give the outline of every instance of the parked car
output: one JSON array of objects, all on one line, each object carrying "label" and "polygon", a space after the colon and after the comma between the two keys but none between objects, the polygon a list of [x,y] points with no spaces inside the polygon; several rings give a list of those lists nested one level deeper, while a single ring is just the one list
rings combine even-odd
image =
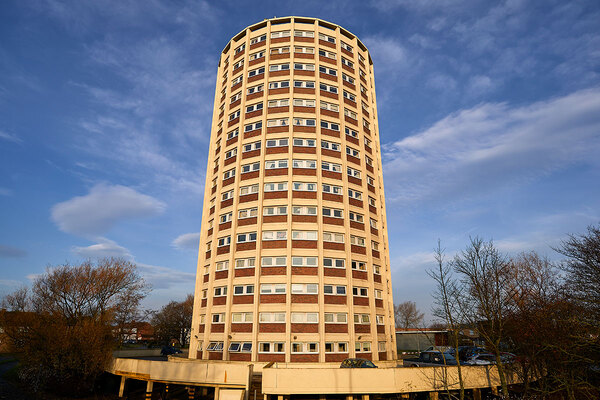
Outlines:
[{"label": "parked car", "polygon": [[358,358],[350,358],[343,360],[340,366],[340,368],[379,368],[371,361],[366,359]]},{"label": "parked car", "polygon": [[466,361],[470,359],[478,354],[488,353],[489,352],[484,349],[476,346],[459,346],[458,349],[458,358],[462,361]]},{"label": "parked car", "polygon": [[161,355],[165,356],[182,353],[183,352],[179,349],[175,347],[171,346],[163,346],[161,350]]},{"label": "parked car", "polygon": [[464,365],[491,365],[496,364],[496,359],[495,355],[488,353],[481,353],[475,355],[469,359],[463,362]]},{"label": "parked car", "polygon": [[420,367],[429,366],[452,365],[457,365],[456,358],[449,352],[442,352],[435,350],[421,352],[419,358],[410,358],[402,360],[405,367]]}]

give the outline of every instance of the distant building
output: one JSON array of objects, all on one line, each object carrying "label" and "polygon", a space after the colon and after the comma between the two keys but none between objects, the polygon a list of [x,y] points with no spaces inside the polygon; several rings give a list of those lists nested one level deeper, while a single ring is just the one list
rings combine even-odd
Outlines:
[{"label": "distant building", "polygon": [[432,346],[447,346],[449,343],[449,331],[445,330],[436,330],[412,328],[408,328],[406,329],[396,329],[396,342],[398,354],[400,355],[404,352],[417,352],[422,351]]}]

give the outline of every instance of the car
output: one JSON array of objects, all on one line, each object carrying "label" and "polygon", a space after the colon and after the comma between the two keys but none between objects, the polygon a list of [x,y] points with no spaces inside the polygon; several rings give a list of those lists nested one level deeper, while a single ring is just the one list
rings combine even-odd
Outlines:
[{"label": "car", "polygon": [[446,365],[448,366],[453,365],[457,365],[456,359],[451,353],[447,352],[442,352],[435,350],[430,350],[428,351],[421,352],[418,358],[411,358],[403,359],[403,363],[404,367],[424,367]]},{"label": "car", "polygon": [[458,351],[459,359],[462,361],[466,361],[478,354],[487,353],[489,352],[484,349],[476,346],[460,346],[458,347]]},{"label": "car", "polygon": [[172,346],[163,346],[161,350],[161,355],[165,356],[182,353],[183,352],[179,349]]},{"label": "car", "polygon": [[360,358],[349,358],[343,360],[340,366],[340,368],[379,368],[371,361],[366,359]]},{"label": "car", "polygon": [[488,353],[480,353],[475,355],[469,359],[463,362],[464,365],[491,365],[496,364],[496,356],[492,354]]}]

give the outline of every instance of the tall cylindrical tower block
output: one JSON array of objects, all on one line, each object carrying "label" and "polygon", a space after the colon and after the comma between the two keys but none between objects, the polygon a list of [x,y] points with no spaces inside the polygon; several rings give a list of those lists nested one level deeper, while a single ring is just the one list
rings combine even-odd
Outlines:
[{"label": "tall cylindrical tower block", "polygon": [[222,51],[218,68],[199,250],[190,357],[217,360],[298,362],[337,362],[350,356],[386,361],[396,357],[392,293],[380,148],[372,61],[367,49],[357,37],[340,26],[315,18],[287,17],[272,19],[250,26],[235,36]]}]

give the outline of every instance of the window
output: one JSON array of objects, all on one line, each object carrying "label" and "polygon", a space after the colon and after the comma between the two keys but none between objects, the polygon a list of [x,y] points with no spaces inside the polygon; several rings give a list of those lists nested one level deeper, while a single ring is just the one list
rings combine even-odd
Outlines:
[{"label": "window", "polygon": [[344,115],[349,117],[353,119],[357,119],[357,113],[346,108],[344,110]]},{"label": "window", "polygon": [[334,76],[337,76],[337,71],[334,69],[321,66],[320,68],[319,66],[319,72],[322,73]]},{"label": "window", "polygon": [[264,191],[266,192],[281,191],[287,191],[288,187],[286,182],[276,182],[274,183],[265,183],[264,187]]},{"label": "window", "polygon": [[285,351],[285,343],[281,342],[259,342],[259,353],[284,353]]},{"label": "window", "polygon": [[250,268],[254,268],[255,266],[255,258],[242,258],[240,259],[236,259],[235,264],[235,268],[237,269]]},{"label": "window", "polygon": [[354,68],[354,63],[349,60],[343,57],[341,59],[343,65],[344,65],[350,68]]},{"label": "window", "polygon": [[225,313],[214,313],[216,314],[212,314],[212,323],[224,323],[225,321]]},{"label": "window", "polygon": [[374,179],[370,176],[367,175],[367,184],[374,187],[375,183]]},{"label": "window", "polygon": [[247,91],[247,93],[248,95],[261,92],[264,90],[264,85],[262,84],[254,86],[248,88]]},{"label": "window", "polygon": [[263,231],[262,234],[262,240],[286,240],[287,238],[287,231]]},{"label": "window", "polygon": [[220,287],[215,287],[214,290],[214,296],[217,297],[222,297],[227,295],[227,286],[224,286]]},{"label": "window", "polygon": [[352,270],[362,271],[366,271],[367,269],[366,262],[360,261],[352,260],[351,265]]},{"label": "window", "polygon": [[296,70],[315,71],[315,66],[314,64],[298,63],[294,63],[294,69]]},{"label": "window", "polygon": [[294,52],[297,53],[310,54],[314,54],[314,47],[307,47],[299,46],[295,46],[294,48]]},{"label": "window", "polygon": [[237,148],[235,148],[225,153],[225,159],[228,159],[233,157],[237,155]]},{"label": "window", "polygon": [[316,141],[313,139],[306,139],[294,138],[293,141],[293,146],[302,147],[316,147]]},{"label": "window", "polygon": [[256,207],[252,208],[243,209],[239,210],[238,214],[238,218],[241,219],[253,217],[256,217],[258,214],[258,208]]},{"label": "window", "polygon": [[303,343],[301,342],[292,342],[291,353],[318,353],[318,343],[316,342]]},{"label": "window", "polygon": [[285,31],[281,31],[273,32],[271,34],[271,39],[279,38],[290,37],[291,35],[289,30],[283,30]]},{"label": "window", "polygon": [[316,257],[306,257],[292,256],[292,266],[301,267],[316,267],[318,263],[318,258]]},{"label": "window", "polygon": [[244,59],[239,60],[241,61],[236,62],[233,66],[233,70],[235,70],[243,66],[244,62]]},{"label": "window", "polygon": [[291,322],[294,323],[318,323],[318,319],[319,314],[315,312],[316,313],[310,312],[292,312],[291,315]]},{"label": "window", "polygon": [[324,315],[324,319],[325,323],[347,323],[347,313],[325,313]]},{"label": "window", "polygon": [[257,236],[256,232],[251,232],[247,233],[237,234],[237,243],[255,242],[257,237]]},{"label": "window", "polygon": [[246,164],[241,166],[241,172],[242,174],[260,170],[260,162],[256,162],[254,163]]},{"label": "window", "polygon": [[364,287],[353,287],[353,296],[362,297],[368,297],[368,288]]},{"label": "window", "polygon": [[371,140],[369,140],[369,139],[365,137],[364,139],[364,143],[366,147],[371,147]]},{"label": "window", "polygon": [[346,50],[350,52],[354,51],[353,50],[353,48],[349,45],[346,43],[342,41],[340,43],[341,48]]},{"label": "window", "polygon": [[287,258],[285,257],[262,257],[261,262],[261,266],[264,267],[276,267],[287,266]]},{"label": "window", "polygon": [[294,126],[304,126],[315,127],[316,125],[316,120],[314,119],[294,118],[293,121]]},{"label": "window", "polygon": [[339,164],[332,163],[326,162],[322,162],[322,169],[328,171],[341,173],[341,165]]},{"label": "window", "polygon": [[315,82],[313,81],[307,81],[295,80],[294,83],[294,87],[297,88],[315,88]]},{"label": "window", "polygon": [[346,294],[346,286],[342,285],[324,285],[324,294],[345,296]]},{"label": "window", "polygon": [[316,191],[316,183],[304,182],[293,182],[293,190],[296,191]]},{"label": "window", "polygon": [[235,102],[236,101],[241,99],[241,92],[239,92],[237,93],[231,97],[230,102],[231,103]]},{"label": "window", "polygon": [[386,342],[384,342],[380,341],[379,343],[378,341],[378,351],[381,352],[385,352],[386,350]]},{"label": "window", "polygon": [[290,47],[286,46],[287,47],[279,47],[271,48],[270,53],[271,55],[278,54],[288,54],[290,51]]},{"label": "window", "polygon": [[314,32],[312,31],[294,30],[294,36],[297,37],[305,37],[314,38]]},{"label": "window", "polygon": [[320,90],[323,91],[332,93],[337,94],[338,92],[338,91],[337,87],[334,86],[321,83],[320,86]]},{"label": "window", "polygon": [[371,245],[372,250],[379,251],[379,243],[375,241],[373,241],[372,240]]},{"label": "window", "polygon": [[355,103],[356,99],[355,95],[351,93],[344,90],[343,93],[343,97]]},{"label": "window", "polygon": [[262,110],[263,108],[263,103],[261,102],[262,103],[258,103],[250,105],[246,107],[246,113],[254,112],[255,111]]},{"label": "window", "polygon": [[222,195],[222,201],[224,201],[233,198],[233,190],[229,190],[231,191],[224,192]]},{"label": "window", "polygon": [[246,47],[245,43],[241,45],[235,49],[235,54],[237,54],[245,50],[245,45]]},{"label": "window", "polygon": [[259,189],[259,185],[257,184],[253,184],[255,185],[241,186],[240,189],[240,196],[251,194],[258,193]]},{"label": "window", "polygon": [[348,146],[346,148],[346,154],[347,154],[354,157],[359,158],[360,158],[360,151],[355,149]]},{"label": "window", "polygon": [[234,286],[234,288],[233,295],[244,295],[253,294],[254,292],[254,285],[236,285],[238,286]]},{"label": "window", "polygon": [[281,99],[279,100],[272,100],[268,102],[268,106],[269,108],[274,107],[285,107],[289,106],[289,99]]},{"label": "window", "polygon": [[218,247],[227,246],[231,243],[231,238],[230,236],[226,236],[218,239]]},{"label": "window", "polygon": [[305,99],[295,99],[293,100],[293,104],[294,106],[311,107],[315,107],[315,103],[316,104],[315,100]]},{"label": "window", "polygon": [[379,300],[383,299],[382,294],[382,290],[376,289],[374,289],[374,294],[376,299],[381,299]]},{"label": "window", "polygon": [[237,352],[250,353],[252,350],[252,343],[250,342],[231,342],[229,348],[229,352]]},{"label": "window", "polygon": [[360,54],[358,54],[359,61],[363,62],[363,63],[365,62],[365,58]]},{"label": "window", "polygon": [[244,131],[247,132],[253,131],[254,130],[258,130],[262,128],[262,122],[259,121],[259,122],[254,123],[245,125]]},{"label": "window", "polygon": [[320,56],[328,58],[335,60],[336,58],[336,54],[332,52],[323,49],[319,49],[318,53],[319,55]]},{"label": "window", "polygon": [[240,110],[238,110],[234,112],[229,115],[229,121],[231,121],[239,117],[240,115]]},{"label": "window", "polygon": [[361,83],[360,88],[361,93],[366,94],[367,94],[367,90]]},{"label": "window", "polygon": [[384,325],[384,316],[382,315],[376,315],[376,324],[379,325]]},{"label": "window", "polygon": [[242,82],[243,80],[243,76],[241,75],[233,79],[232,80],[232,85],[231,85],[232,87]]},{"label": "window", "polygon": [[345,260],[343,259],[327,258],[323,258],[323,263],[324,267],[337,268],[345,268]]},{"label": "window", "polygon": [[370,126],[370,125],[368,121],[364,119],[363,120],[363,127],[367,128],[368,130]]},{"label": "window", "polygon": [[216,271],[221,271],[230,269],[229,268],[229,261],[227,260],[223,261],[220,261],[215,264]]},{"label": "window", "polygon": [[354,323],[357,324],[369,324],[370,322],[370,315],[368,314],[354,314]]},{"label": "window", "polygon": [[321,33],[319,33],[319,39],[325,41],[336,44],[336,42],[335,38],[332,37]]},{"label": "window", "polygon": [[320,124],[321,128],[330,129],[330,130],[339,131],[339,126],[338,124],[326,121],[321,121]]},{"label": "window", "polygon": [[362,223],[364,222],[364,218],[362,214],[357,213],[353,212],[349,212],[349,220],[352,221],[360,223]]},{"label": "window", "polygon": [[291,287],[291,293],[294,294],[318,294],[318,284],[292,284]]},{"label": "window", "polygon": [[358,200],[362,200],[362,193],[358,191],[350,189],[348,189],[348,194],[349,198],[350,198]]},{"label": "window", "polygon": [[347,175],[352,177],[360,179],[361,177],[361,171],[358,170],[350,167],[347,167]]},{"label": "window", "polygon": [[369,205],[375,207],[377,206],[376,201],[375,199],[369,196],[368,201]]},{"label": "window", "polygon": [[341,209],[336,209],[323,207],[322,211],[323,215],[323,216],[339,218],[343,218],[343,210]]},{"label": "window", "polygon": [[232,323],[252,323],[253,317],[253,313],[251,312],[237,312],[231,314],[232,316]]},{"label": "window", "polygon": [[254,44],[265,41],[266,39],[266,34],[251,39],[250,42],[251,45]]},{"label": "window", "polygon": [[263,215],[266,216],[283,215],[287,215],[287,206],[275,206],[273,207],[263,207]]},{"label": "window", "polygon": [[316,160],[299,160],[293,159],[292,162],[293,168],[316,169]]},{"label": "window", "polygon": [[261,51],[257,52],[250,54],[249,59],[251,61],[259,59],[264,57],[265,56],[265,52],[264,51]]},{"label": "window", "polygon": [[269,82],[269,88],[270,89],[289,88],[290,84],[290,81],[288,80],[284,81]]},{"label": "window", "polygon": [[283,126],[287,126],[289,125],[288,120],[288,118],[285,118],[281,119],[275,119],[267,120],[267,127],[274,127]]},{"label": "window", "polygon": [[228,133],[227,136],[227,140],[232,139],[238,136],[239,135],[239,131],[240,130],[236,129],[233,131]]},{"label": "window", "polygon": [[286,292],[286,284],[261,284],[260,289],[260,294],[285,294]]},{"label": "window", "polygon": [[261,142],[259,141],[244,145],[243,150],[243,152],[246,152],[255,150],[259,150],[261,147]]},{"label": "window", "polygon": [[325,345],[325,353],[347,353],[348,351],[348,346],[347,342],[326,342]]},{"label": "window", "polygon": [[338,112],[339,110],[339,106],[336,104],[330,103],[325,101],[321,101],[320,104],[320,108],[323,109],[335,112]]},{"label": "window", "polygon": [[259,313],[259,322],[266,323],[285,323],[286,318],[285,317],[285,313],[283,312],[265,312],[263,313]]},{"label": "window", "polygon": [[328,193],[332,194],[341,195],[342,193],[342,187],[340,186],[331,185],[327,184],[323,184],[322,187],[323,194],[324,193]]},{"label": "window", "polygon": [[365,238],[351,235],[350,239],[350,243],[353,245],[361,246],[364,247],[365,245]]},{"label": "window", "polygon": [[381,267],[378,265],[373,265],[374,273],[375,274],[380,275],[381,273]]},{"label": "window", "polygon": [[235,177],[235,168],[233,168],[229,170],[224,172],[223,179],[224,180],[229,179],[227,178]]},{"label": "window", "polygon": [[269,71],[272,72],[289,70],[290,68],[289,63],[285,63],[281,64],[271,64],[269,67]]},{"label": "window", "polygon": [[318,236],[316,231],[311,231],[293,230],[292,233],[292,239],[295,240],[317,240]]},{"label": "window", "polygon": [[366,165],[373,167],[373,161],[370,157],[366,156],[365,155],[365,159]]},{"label": "window", "polygon": [[286,168],[288,167],[288,160],[286,159],[282,159],[280,160],[276,160],[266,161],[265,164],[265,169],[269,169]]},{"label": "window", "polygon": [[316,216],[317,214],[317,207],[315,206],[292,206],[292,214],[297,215],[311,215]]},{"label": "window", "polygon": [[206,349],[208,351],[218,352],[222,352],[224,343],[222,342],[210,342]]},{"label": "window", "polygon": [[369,342],[355,342],[355,352],[371,352],[371,343]]},{"label": "window", "polygon": [[281,147],[287,147],[288,145],[288,139],[286,138],[284,139],[270,139],[266,141],[266,147],[268,148]]},{"label": "window", "polygon": [[368,112],[368,105],[363,101],[361,101],[361,105],[362,109]]},{"label": "window", "polygon": [[344,234],[342,233],[328,232],[323,232],[323,241],[330,242],[340,243],[344,243]]},{"label": "window", "polygon": [[227,213],[223,214],[220,217],[220,222],[221,224],[229,222],[232,220],[232,212]]}]

